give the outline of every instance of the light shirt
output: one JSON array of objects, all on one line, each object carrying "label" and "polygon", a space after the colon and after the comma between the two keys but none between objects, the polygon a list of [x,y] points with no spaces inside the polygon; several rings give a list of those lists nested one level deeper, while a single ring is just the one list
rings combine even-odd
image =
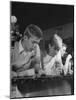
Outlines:
[{"label": "light shirt", "polygon": [[[27,52],[25,51],[21,43],[21,39],[19,42],[19,53],[21,53],[24,57],[26,63],[27,57],[34,51],[33,49],[30,53],[29,51]],[[36,53],[35,51],[35,58],[41,60],[41,56],[39,45],[35,43],[34,45]],[[41,61],[40,62],[40,68],[41,66]],[[29,58],[29,60],[30,60],[30,59]]]},{"label": "light shirt", "polygon": [[23,52],[24,56],[28,55],[27,54],[27,51],[26,53],[21,43],[21,39],[19,42],[19,53]]},{"label": "light shirt", "polygon": [[[51,60],[46,64],[44,65],[45,73],[48,75],[53,75],[55,73],[54,70],[56,67],[62,67],[61,54],[61,52],[59,50],[58,52],[55,56],[51,58],[51,57],[50,55]],[[57,65],[55,64],[57,61],[58,64]]]}]

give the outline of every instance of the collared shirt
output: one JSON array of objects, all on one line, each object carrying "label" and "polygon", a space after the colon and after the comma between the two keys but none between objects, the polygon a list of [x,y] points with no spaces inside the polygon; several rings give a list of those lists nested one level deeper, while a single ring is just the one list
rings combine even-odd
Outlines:
[{"label": "collared shirt", "polygon": [[[19,53],[23,53],[24,55],[25,56],[26,56],[28,52],[25,51],[21,43],[21,39],[19,42]],[[35,43],[34,46],[36,50],[36,55],[35,56],[39,58],[40,56],[40,49],[38,45],[38,44]]]},{"label": "collared shirt", "polygon": [[[23,55],[25,60],[25,64],[27,60],[29,55],[33,52],[35,51],[35,57],[36,59],[40,59],[41,61],[41,57],[39,45],[35,43],[34,46],[35,47],[32,51],[28,51],[26,52],[23,47],[21,43],[21,39],[19,42],[19,54]],[[40,62],[40,66],[41,68],[41,64]],[[28,63],[30,60],[29,58]]]},{"label": "collared shirt", "polygon": [[25,57],[27,54],[27,53],[24,49],[21,43],[21,39],[19,42],[19,53],[23,53]]}]

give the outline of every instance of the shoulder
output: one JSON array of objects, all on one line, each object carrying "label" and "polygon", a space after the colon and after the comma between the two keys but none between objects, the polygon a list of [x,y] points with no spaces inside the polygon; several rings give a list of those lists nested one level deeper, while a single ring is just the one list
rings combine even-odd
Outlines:
[{"label": "shoulder", "polygon": [[14,48],[18,47],[19,46],[19,42],[15,42],[15,44]]},{"label": "shoulder", "polygon": [[14,48],[13,49],[13,53],[15,53],[19,51],[19,42],[15,42]]}]

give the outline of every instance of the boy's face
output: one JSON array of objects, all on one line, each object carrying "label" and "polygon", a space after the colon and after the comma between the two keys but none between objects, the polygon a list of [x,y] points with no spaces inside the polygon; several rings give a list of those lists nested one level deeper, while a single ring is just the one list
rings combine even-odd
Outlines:
[{"label": "boy's face", "polygon": [[30,37],[29,40],[32,44],[36,43],[39,44],[40,40],[40,39],[34,36],[32,37]]},{"label": "boy's face", "polygon": [[26,47],[30,50],[31,50],[35,47],[34,46],[35,43],[39,44],[40,40],[40,39],[35,36],[33,36],[27,39],[28,44],[27,42],[28,46],[27,44],[28,47]]}]

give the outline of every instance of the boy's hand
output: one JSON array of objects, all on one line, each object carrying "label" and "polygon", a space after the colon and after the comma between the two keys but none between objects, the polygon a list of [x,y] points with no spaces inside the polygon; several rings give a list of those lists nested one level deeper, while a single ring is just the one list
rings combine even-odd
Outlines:
[{"label": "boy's hand", "polygon": [[69,60],[72,58],[71,54],[69,54],[66,59]]}]

